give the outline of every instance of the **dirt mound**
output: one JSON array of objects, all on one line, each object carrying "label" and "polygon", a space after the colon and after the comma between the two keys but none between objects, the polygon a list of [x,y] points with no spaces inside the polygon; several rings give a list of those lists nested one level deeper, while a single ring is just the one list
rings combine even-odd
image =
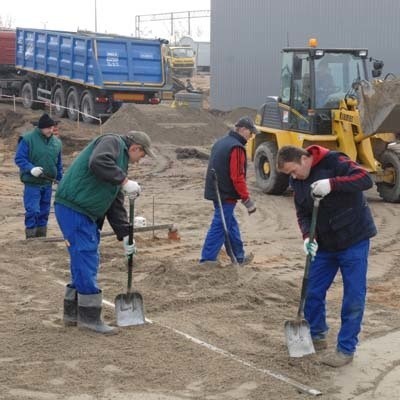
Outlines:
[{"label": "dirt mound", "polygon": [[248,116],[252,118],[254,120],[256,114],[256,110],[251,108],[241,107],[233,110],[229,112],[224,116],[224,120],[228,123],[233,124],[237,121],[242,117],[244,116]]},{"label": "dirt mound", "polygon": [[22,114],[14,112],[10,110],[3,110],[0,114],[0,136],[1,138],[5,138],[11,136],[16,128],[21,127],[24,123],[23,117]]},{"label": "dirt mound", "polygon": [[243,107],[239,107],[230,111],[210,110],[210,113],[217,118],[223,121],[227,126],[232,127],[241,117],[248,116],[254,120],[257,112],[255,109]]},{"label": "dirt mound", "polygon": [[219,118],[204,110],[189,108],[174,108],[164,105],[142,105],[124,104],[103,126],[103,133],[109,132],[122,134],[132,130],[142,130],[149,134],[149,135],[155,143],[165,143],[177,145],[192,145],[196,146],[209,145],[217,138],[225,134],[229,127]]}]

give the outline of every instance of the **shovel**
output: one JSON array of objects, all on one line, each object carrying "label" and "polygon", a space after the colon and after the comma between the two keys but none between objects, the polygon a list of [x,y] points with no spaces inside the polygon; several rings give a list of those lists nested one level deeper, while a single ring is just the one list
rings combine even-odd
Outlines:
[{"label": "shovel", "polygon": [[225,237],[225,244],[227,252],[230,258],[233,265],[238,265],[238,263],[233,251],[228,231],[222,205],[218,183],[218,180],[216,172],[214,168],[212,168],[211,171],[217,196],[219,208],[220,208],[221,218],[223,226]]},{"label": "shovel", "polygon": [[[305,300],[308,282],[308,273],[311,260],[311,257],[308,253],[306,260],[302,285],[300,302],[296,319],[292,320],[286,321],[284,325],[286,341],[290,357],[303,357],[303,356],[315,353],[315,351],[311,336],[309,324],[304,318],[304,310]],[[309,236],[310,243],[314,240],[318,210],[320,201],[323,197],[313,197],[314,202]]]},{"label": "shovel", "polygon": [[[127,326],[141,325],[145,323],[145,320],[143,306],[143,300],[142,295],[138,292],[132,292],[132,278],[133,258],[133,254],[128,256],[128,275],[127,294],[119,294],[115,299],[116,322],[118,326],[122,327]],[[133,244],[133,231],[134,209],[134,199],[129,199],[129,244]]]}]

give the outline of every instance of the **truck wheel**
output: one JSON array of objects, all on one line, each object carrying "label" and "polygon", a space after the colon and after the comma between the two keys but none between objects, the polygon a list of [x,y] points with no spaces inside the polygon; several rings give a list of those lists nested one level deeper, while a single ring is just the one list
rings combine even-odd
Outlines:
[{"label": "truck wheel", "polygon": [[39,104],[35,103],[36,97],[36,92],[35,94],[36,87],[30,82],[25,82],[22,87],[21,91],[22,103],[25,109],[26,108],[37,109]]},{"label": "truck wheel", "polygon": [[265,193],[279,195],[284,193],[288,186],[288,176],[277,171],[276,166],[277,145],[272,142],[264,142],[257,147],[254,158],[254,163],[256,179],[257,184],[261,189]]},{"label": "truck wheel", "polygon": [[381,162],[384,170],[392,175],[393,179],[391,183],[383,182],[377,182],[377,189],[379,194],[382,199],[388,202],[396,203],[400,202],[400,145],[394,145],[399,148],[396,148],[384,151],[379,161]]},{"label": "truck wheel", "polygon": [[95,114],[95,108],[93,96],[90,92],[85,92],[83,95],[81,103],[82,120],[87,123],[95,123],[98,121],[90,117],[91,116],[97,117]]},{"label": "truck wheel", "polygon": [[79,96],[77,91],[76,88],[72,88],[68,94],[67,99],[67,115],[70,120],[77,121],[79,117],[79,111],[78,113],[79,107]]},{"label": "truck wheel", "polygon": [[60,118],[64,117],[66,114],[66,97],[65,92],[63,87],[58,87],[55,91],[53,95],[53,102],[55,106],[54,111],[55,115]]}]

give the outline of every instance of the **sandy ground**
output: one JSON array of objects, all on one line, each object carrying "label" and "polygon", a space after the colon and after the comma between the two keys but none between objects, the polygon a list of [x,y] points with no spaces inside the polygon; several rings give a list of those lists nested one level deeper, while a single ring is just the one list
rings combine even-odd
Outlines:
[{"label": "sandy ground", "polygon": [[[247,251],[255,253],[254,263],[238,270],[230,265],[226,254],[221,254],[222,269],[198,267],[198,257],[212,214],[211,204],[203,199],[203,178],[208,161],[196,157],[179,158],[176,151],[186,145],[207,152],[215,139],[223,134],[227,125],[244,113],[251,114],[252,110],[236,110],[229,114],[187,109],[173,109],[167,106],[128,106],[112,117],[102,128],[104,132],[143,129],[152,136],[158,156],[157,160],[144,159],[142,163],[130,168],[130,176],[141,183],[143,192],[136,204],[136,215],[146,217],[148,224],[177,224],[180,240],[169,240],[167,230],[136,233],[138,252],[135,262],[133,286],[143,297],[147,323],[142,326],[119,328],[118,336],[106,337],[62,325],[63,286],[69,278],[68,254],[62,241],[24,240],[22,188],[13,159],[18,135],[31,127],[29,121],[38,119],[41,113],[19,109],[14,113],[10,105],[0,104],[0,241],[2,250],[0,254],[0,398],[10,400],[126,400],[131,399],[160,400],[303,399],[310,396],[300,390],[321,391],[323,399],[392,399],[398,396],[400,353],[398,346],[400,335],[399,295],[400,271],[399,258],[400,204],[388,204],[381,201],[373,189],[367,194],[379,231],[378,236],[372,240],[366,313],[358,351],[353,364],[337,371],[321,364],[322,353],[298,359],[289,359],[284,337],[283,321],[295,318],[305,258],[290,193],[279,197],[264,195],[256,188],[252,164],[249,168],[249,186],[257,205],[257,212],[249,217],[241,204],[236,209]],[[104,318],[115,325],[114,298],[126,290],[126,264],[121,243],[112,236],[104,236],[101,246],[101,269],[98,280],[104,292]],[[62,121],[61,130],[66,166],[89,139],[99,134],[99,127]],[[330,330],[328,347],[334,348],[339,321],[341,286],[339,276],[329,293],[328,302]],[[60,238],[60,233],[52,212],[49,224],[49,238]],[[107,224],[103,232],[111,232]]]}]

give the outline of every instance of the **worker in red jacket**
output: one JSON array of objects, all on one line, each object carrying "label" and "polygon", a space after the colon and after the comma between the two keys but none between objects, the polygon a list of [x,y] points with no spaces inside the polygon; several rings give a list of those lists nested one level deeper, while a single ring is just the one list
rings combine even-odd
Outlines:
[{"label": "worker in red jacket", "polygon": [[232,130],[213,145],[211,152],[206,176],[205,189],[205,198],[214,202],[214,216],[204,242],[201,254],[200,264],[217,265],[217,257],[225,241],[225,234],[213,178],[212,170],[214,170],[217,176],[221,201],[233,254],[240,265],[248,264],[253,258],[253,254],[245,255],[238,224],[234,212],[237,201],[241,200],[250,215],[256,211],[255,203],[250,197],[246,182],[246,174],[247,164],[245,146],[247,141],[256,130],[252,119],[246,116],[239,119]]}]

